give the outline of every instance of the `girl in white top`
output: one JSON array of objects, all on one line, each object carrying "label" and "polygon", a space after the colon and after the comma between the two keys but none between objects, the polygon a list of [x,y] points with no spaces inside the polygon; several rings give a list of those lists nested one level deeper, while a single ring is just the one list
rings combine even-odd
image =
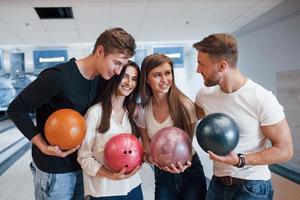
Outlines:
[{"label": "girl in white top", "polygon": [[[176,87],[174,79],[173,63],[170,58],[162,54],[153,54],[146,57],[143,61],[141,71],[141,94],[142,108],[138,113],[136,120],[137,125],[143,141],[145,151],[149,153],[151,139],[157,131],[164,127],[175,126],[182,129],[188,134],[191,139],[193,138],[193,131],[196,120],[195,108],[191,100],[187,97]],[[191,162],[185,163],[175,163],[170,166],[157,166],[148,154],[147,160],[156,165],[155,170],[155,200],[162,200],[176,199],[185,200],[200,200],[205,198],[206,190],[206,183],[201,162],[194,150],[194,154]]]},{"label": "girl in white top", "polygon": [[136,128],[133,121],[133,115],[135,108],[138,95],[138,86],[139,66],[130,60],[123,68],[120,75],[112,78],[107,84],[103,93],[99,98],[96,104],[87,111],[85,118],[86,118],[87,130],[85,138],[81,146],[78,151],[78,161],[83,169],[84,189],[85,196],[90,196],[90,199],[127,199],[142,200],[141,181],[139,174],[136,173],[141,166],[137,166],[133,171],[128,174],[125,174],[126,167],[116,174],[106,166],[105,167],[103,157],[105,144],[111,137],[121,133],[136,133]]}]

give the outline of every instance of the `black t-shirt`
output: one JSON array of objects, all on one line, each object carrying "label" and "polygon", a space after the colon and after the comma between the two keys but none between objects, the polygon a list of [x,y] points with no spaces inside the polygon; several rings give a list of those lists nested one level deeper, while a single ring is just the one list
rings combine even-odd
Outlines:
[{"label": "black t-shirt", "polygon": [[[39,133],[45,138],[44,133],[44,126],[47,119],[54,111],[64,108],[68,108],[73,109],[84,115],[87,110],[98,95],[105,81],[99,75],[92,80],[85,79],[81,74],[75,62],[74,57],[70,61],[47,69],[40,73],[36,80],[26,87],[10,104],[8,110],[8,114],[20,131],[30,140]],[[32,148],[32,156],[36,166],[41,170],[50,173],[65,173],[80,170],[81,168],[77,161],[77,151],[64,158],[53,156],[44,155],[33,143]],[[30,117],[29,112],[36,110],[36,119],[37,125],[35,126]]]}]

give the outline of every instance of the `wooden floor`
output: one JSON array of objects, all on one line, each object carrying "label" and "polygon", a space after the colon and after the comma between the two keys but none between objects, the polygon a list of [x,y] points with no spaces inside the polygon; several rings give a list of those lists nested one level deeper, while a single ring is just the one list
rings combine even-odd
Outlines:
[{"label": "wooden floor", "polygon": [[300,200],[300,185],[293,182],[278,175],[274,173],[272,173],[272,183],[275,191],[274,200]]},{"label": "wooden floor", "polygon": [[[29,151],[23,156],[12,166],[3,174],[0,177],[0,200],[34,200],[33,189],[33,182],[31,173],[29,168],[29,164],[31,160],[31,155]],[[274,200],[300,200],[300,185],[294,183],[275,174],[272,174],[272,182],[274,187],[275,193]],[[145,200],[154,200],[154,187],[153,172],[149,165],[144,165],[140,173],[143,181],[142,187],[144,195]]]}]

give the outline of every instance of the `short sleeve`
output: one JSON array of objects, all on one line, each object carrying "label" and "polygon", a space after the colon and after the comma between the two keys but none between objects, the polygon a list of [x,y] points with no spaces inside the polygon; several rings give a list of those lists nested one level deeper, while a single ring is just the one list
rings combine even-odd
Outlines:
[{"label": "short sleeve", "polygon": [[271,125],[275,124],[279,122],[283,119],[285,118],[284,110],[282,105],[278,102],[277,98],[269,91],[265,91],[264,94],[260,94],[259,113],[260,125],[264,126],[265,125]]}]

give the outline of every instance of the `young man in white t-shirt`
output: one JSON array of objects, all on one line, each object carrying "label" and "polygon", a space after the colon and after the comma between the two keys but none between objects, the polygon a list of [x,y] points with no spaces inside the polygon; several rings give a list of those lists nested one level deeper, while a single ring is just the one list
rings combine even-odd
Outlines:
[{"label": "young man in white t-shirt", "polygon": [[[199,119],[211,113],[217,112],[226,114],[232,117],[238,125],[240,132],[239,142],[236,148],[226,156],[218,156],[212,152],[208,151],[210,158],[214,161],[213,171],[214,175],[210,183],[206,198],[207,200],[236,199],[272,199],[273,195],[273,191],[271,181],[271,174],[268,168],[268,164],[283,162],[291,159],[293,154],[293,148],[290,130],[283,111],[283,107],[279,104],[276,98],[272,93],[243,75],[237,68],[237,63],[238,51],[236,39],[231,35],[223,33],[209,35],[201,41],[194,44],[193,47],[198,51],[197,60],[198,62],[197,73],[201,73],[206,87],[201,88],[198,93],[196,99],[196,106],[197,116]],[[269,139],[271,142],[271,146],[266,146]]]}]

